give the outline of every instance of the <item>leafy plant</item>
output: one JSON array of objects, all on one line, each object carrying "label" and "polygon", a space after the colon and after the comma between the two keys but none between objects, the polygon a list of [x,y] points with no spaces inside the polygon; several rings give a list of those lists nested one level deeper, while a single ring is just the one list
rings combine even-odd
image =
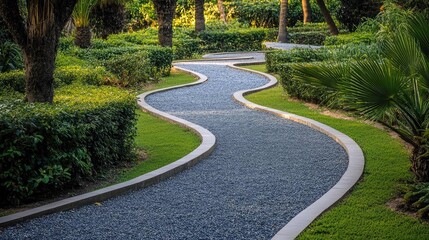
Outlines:
[{"label": "leafy plant", "polygon": [[7,41],[5,42],[0,44],[0,72],[7,72],[13,70],[22,69],[23,65],[23,63],[20,50],[18,46],[11,42]]},{"label": "leafy plant", "polygon": [[[412,169],[418,181],[429,181],[429,147],[427,143],[429,135],[427,130],[429,125],[429,104],[428,100],[429,94],[429,25],[426,19],[421,15],[416,15],[408,18],[407,23],[396,33],[394,38],[383,45],[384,60],[371,60],[352,63],[349,71],[342,71],[342,77],[332,78],[333,69],[319,67],[310,71],[306,66],[295,66],[295,71],[299,72],[299,79],[326,86],[328,82],[337,81],[334,88],[340,93],[347,104],[370,119],[377,120],[397,133],[405,141],[413,145],[413,153],[411,157]],[[317,76],[318,81],[314,80],[313,75],[314,71],[322,73]]]}]

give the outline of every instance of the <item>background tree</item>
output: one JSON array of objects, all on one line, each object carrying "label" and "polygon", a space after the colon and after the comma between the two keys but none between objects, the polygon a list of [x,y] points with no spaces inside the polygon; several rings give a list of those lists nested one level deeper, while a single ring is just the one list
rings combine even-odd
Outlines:
[{"label": "background tree", "polygon": [[158,26],[158,41],[161,46],[172,47],[172,43],[173,31],[172,25],[174,17],[176,5],[177,0],[153,0],[154,6],[157,14]]},{"label": "background tree", "polygon": [[200,32],[205,30],[205,25],[204,6],[204,0],[195,0],[195,30],[196,32]]},{"label": "background tree", "polygon": [[225,7],[223,1],[224,0],[218,0],[217,3],[218,10],[220,15],[220,20],[225,23],[227,23],[227,20],[225,12]]},{"label": "background tree", "polygon": [[18,4],[19,1],[11,0],[0,0],[0,16],[4,21],[10,32],[15,42],[20,46],[24,60],[26,80],[26,99],[30,102],[48,102],[52,103],[54,95],[53,88],[53,75],[58,42],[62,29],[70,17],[77,0],[27,0],[24,7],[25,12],[20,11]]},{"label": "background tree", "polygon": [[365,21],[365,18],[373,18],[380,12],[380,8],[383,3],[379,0],[341,0],[341,6],[337,14],[337,18],[350,32],[354,31],[361,22]]},{"label": "background tree", "polygon": [[331,35],[338,35],[339,32],[337,27],[331,16],[331,15],[325,4],[324,0],[316,0],[317,4],[319,7],[325,19],[325,20],[329,27]]},{"label": "background tree", "polygon": [[281,0],[280,7],[279,26],[279,28],[277,40],[279,42],[285,43],[288,42],[288,37],[287,26],[287,18],[288,4],[288,0]]},{"label": "background tree", "polygon": [[124,29],[125,23],[125,4],[128,0],[99,0],[95,6],[92,10],[90,15],[90,19],[93,31],[99,36],[105,39],[111,34],[119,33]]},{"label": "background tree", "polygon": [[82,48],[86,48],[90,47],[91,43],[91,30],[89,16],[92,8],[95,6],[96,0],[79,0],[76,5],[74,10],[72,14],[74,22],[76,29],[75,39],[75,43],[78,47]]},{"label": "background tree", "polygon": [[312,11],[311,7],[310,0],[302,0],[302,5],[303,17],[303,21],[304,25],[306,23],[312,22]]}]

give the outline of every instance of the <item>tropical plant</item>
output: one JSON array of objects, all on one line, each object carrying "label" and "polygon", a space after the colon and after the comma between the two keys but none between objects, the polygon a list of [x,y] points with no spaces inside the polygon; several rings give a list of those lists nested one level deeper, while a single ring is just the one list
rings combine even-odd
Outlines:
[{"label": "tropical plant", "polygon": [[341,6],[337,14],[337,18],[350,32],[355,31],[357,26],[366,18],[373,18],[380,12],[380,8],[382,4],[380,0],[362,0],[358,1],[352,0],[341,0]]},{"label": "tropical plant", "polygon": [[91,10],[96,4],[97,0],[78,0],[76,5],[72,14],[76,29],[75,43],[78,47],[82,48],[86,48],[90,47],[91,43],[91,37],[90,18],[89,18]]},{"label": "tropical plant", "polygon": [[412,169],[418,181],[429,182],[429,147],[427,143],[429,139],[429,42],[429,24],[423,15],[418,14],[408,18],[407,22],[400,28],[392,40],[383,44],[382,49],[385,58],[378,60],[373,60],[351,63],[349,68],[343,68],[340,75],[333,78],[335,68],[321,68],[317,66],[310,70],[298,65],[295,69],[298,73],[297,79],[304,80],[326,86],[339,93],[347,104],[370,119],[378,121],[397,133],[402,139],[410,144],[413,148],[411,159]]},{"label": "tropical plant", "polygon": [[23,64],[21,54],[18,46],[17,45],[7,41],[3,43],[0,43],[0,73],[3,72],[7,72],[11,70],[14,70],[19,69],[23,67]]},{"label": "tropical plant", "polygon": [[320,9],[325,19],[325,20],[329,27],[331,35],[338,35],[339,32],[337,27],[331,16],[331,15],[325,4],[324,0],[316,0],[316,2]]}]

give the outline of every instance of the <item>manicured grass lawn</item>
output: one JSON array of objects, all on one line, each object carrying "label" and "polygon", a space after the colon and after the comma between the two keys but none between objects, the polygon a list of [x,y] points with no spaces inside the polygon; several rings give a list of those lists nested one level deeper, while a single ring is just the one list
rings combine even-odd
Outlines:
[{"label": "manicured grass lawn", "polygon": [[[267,90],[246,96],[247,99],[258,104],[308,117],[328,125],[346,134],[355,140],[363,150],[365,157],[365,168],[362,180],[356,185],[351,193],[333,208],[325,213],[300,235],[300,239],[429,239],[429,225],[406,215],[392,211],[387,205],[388,201],[395,197],[398,186],[403,181],[412,177],[409,168],[408,153],[401,143],[382,130],[357,120],[347,120],[334,118],[321,114],[319,110],[309,108],[301,102],[289,101],[281,87],[278,86]],[[247,68],[265,72],[265,65],[254,65]]]},{"label": "manicured grass lawn", "polygon": [[[122,174],[119,178],[119,182],[125,181],[159,168],[177,160],[194,150],[201,142],[198,136],[190,131],[179,126],[160,119],[140,110],[137,110],[138,117],[137,126],[137,135],[135,139],[137,147],[145,150],[148,155],[147,159],[131,169]],[[170,76],[163,78],[162,82],[156,84],[145,90],[150,90],[163,88],[193,82],[196,80],[193,76],[180,71],[172,71]]]}]

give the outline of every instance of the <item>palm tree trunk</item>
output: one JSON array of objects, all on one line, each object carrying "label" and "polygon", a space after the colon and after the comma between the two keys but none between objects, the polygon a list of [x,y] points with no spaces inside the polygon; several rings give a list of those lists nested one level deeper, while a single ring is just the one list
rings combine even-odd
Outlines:
[{"label": "palm tree trunk", "polygon": [[310,2],[309,0],[302,0],[303,19],[303,23],[305,24],[311,22],[312,22],[311,15],[312,17],[312,11],[311,7]]},{"label": "palm tree trunk", "polygon": [[0,17],[2,17],[15,41],[20,47],[22,51],[24,59],[26,76],[26,99],[30,102],[47,102],[52,103],[54,94],[53,89],[53,74],[55,67],[55,61],[57,50],[57,46],[61,31],[70,17],[77,0],[27,0],[27,24],[25,22],[18,5],[18,1],[0,0]]},{"label": "palm tree trunk", "polygon": [[413,155],[412,153],[411,160],[412,166],[411,168],[416,177],[418,181],[423,182],[429,182],[429,151],[423,146],[419,145],[419,147],[415,147],[413,150]]},{"label": "palm tree trunk", "polygon": [[220,15],[220,20],[225,23],[227,23],[227,17],[226,19],[225,9],[224,5],[223,0],[218,0],[217,3],[218,8]]},{"label": "palm tree trunk", "polygon": [[329,27],[331,35],[338,35],[339,32],[337,27],[336,27],[335,23],[332,18],[324,2],[324,0],[316,0],[317,3],[325,19],[325,20]]},{"label": "palm tree trunk", "polygon": [[281,0],[280,9],[279,24],[279,28],[277,40],[279,42],[285,43],[288,42],[288,37],[287,28],[286,23],[287,25],[287,18],[288,4],[288,0]]},{"label": "palm tree trunk", "polygon": [[89,48],[91,45],[91,30],[89,26],[81,26],[83,27],[78,27],[76,28],[75,45],[81,48]]},{"label": "palm tree trunk", "polygon": [[195,0],[195,30],[196,32],[200,32],[205,30],[205,26],[204,7],[204,0]]},{"label": "palm tree trunk", "polygon": [[158,23],[158,40],[160,45],[166,47],[172,47],[172,43],[173,31],[172,24],[174,17],[176,5],[176,0],[153,0],[154,5],[157,13]]}]

